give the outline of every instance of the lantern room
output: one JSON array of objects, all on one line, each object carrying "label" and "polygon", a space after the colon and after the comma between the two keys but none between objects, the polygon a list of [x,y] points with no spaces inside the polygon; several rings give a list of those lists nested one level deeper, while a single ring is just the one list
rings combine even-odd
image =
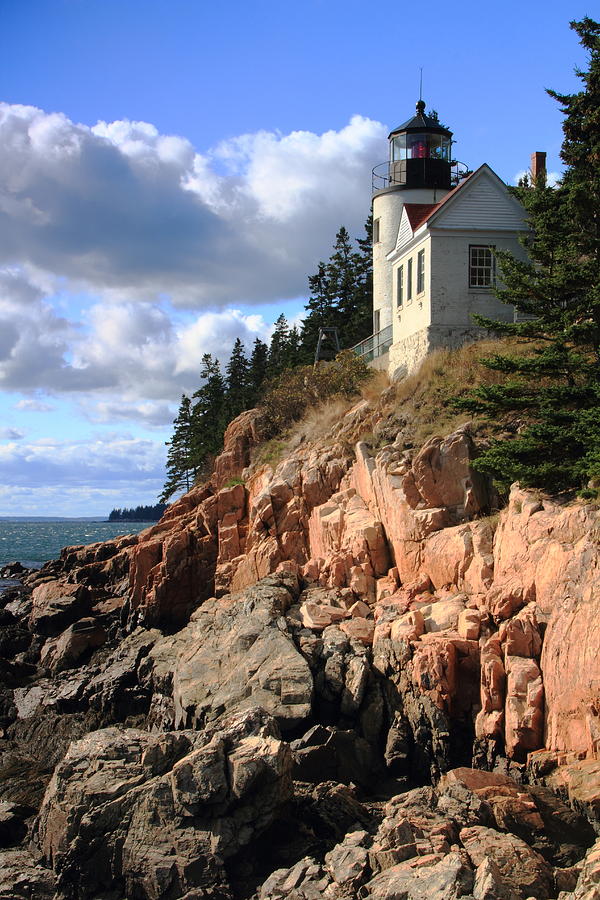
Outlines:
[{"label": "lantern room", "polygon": [[389,136],[390,150],[389,173],[389,184],[397,187],[416,188],[451,189],[451,155],[452,133],[434,117],[425,115],[425,103],[420,99],[416,105],[416,115],[402,125],[392,131]]}]

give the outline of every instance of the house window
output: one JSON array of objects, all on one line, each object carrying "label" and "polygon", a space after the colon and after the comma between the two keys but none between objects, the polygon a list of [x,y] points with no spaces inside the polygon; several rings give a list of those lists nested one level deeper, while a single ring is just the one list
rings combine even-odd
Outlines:
[{"label": "house window", "polygon": [[380,243],[380,219],[378,218],[373,221],[373,243]]},{"label": "house window", "polygon": [[380,331],[380,310],[374,310],[373,315],[373,329],[375,334]]},{"label": "house window", "polygon": [[404,267],[400,266],[396,272],[397,303],[397,306],[400,307],[403,305],[404,295]]},{"label": "house window", "polygon": [[425,250],[423,249],[418,252],[417,259],[417,294],[424,292],[425,288]]},{"label": "house window", "polygon": [[469,245],[469,288],[488,288],[494,286],[496,280],[495,263],[495,259],[493,251],[493,246],[487,245]]},{"label": "house window", "polygon": [[406,290],[406,296],[407,302],[412,300],[412,281],[413,259],[409,258],[407,262],[407,267]]}]

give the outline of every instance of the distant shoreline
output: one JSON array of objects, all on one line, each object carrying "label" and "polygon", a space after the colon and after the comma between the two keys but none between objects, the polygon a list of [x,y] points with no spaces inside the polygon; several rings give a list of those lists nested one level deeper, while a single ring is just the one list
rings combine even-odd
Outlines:
[{"label": "distant shoreline", "polygon": [[99,516],[87,517],[72,517],[50,516],[0,516],[0,522],[94,522],[116,524],[124,523],[145,522],[152,523],[159,520],[147,519],[117,519],[111,520],[106,517]]}]

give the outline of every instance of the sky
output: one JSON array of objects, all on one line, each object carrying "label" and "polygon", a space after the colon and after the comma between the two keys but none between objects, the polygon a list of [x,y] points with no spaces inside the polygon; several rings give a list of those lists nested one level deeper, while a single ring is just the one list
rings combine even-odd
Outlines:
[{"label": "sky", "polygon": [[266,340],[279,313],[297,322],[307,296],[307,278],[329,254],[340,224],[359,238],[370,210],[371,168],[387,158],[387,133],[413,114],[423,69],[423,97],[455,134],[454,156],[474,169],[485,161],[509,184],[527,169],[532,151],[546,150],[549,170],[560,175],[561,113],[545,87],[567,93],[580,88],[573,70],[586,59],[568,23],[592,12],[579,2],[516,3],[379,2],[371,7],[355,0],[301,0],[295,4],[263,0],[37,0],[0,0],[0,515],[106,515],[113,507],[155,503],[164,481],[165,448],[182,394],[198,388],[201,356],[209,351],[226,363],[237,336],[250,348],[256,336]]}]

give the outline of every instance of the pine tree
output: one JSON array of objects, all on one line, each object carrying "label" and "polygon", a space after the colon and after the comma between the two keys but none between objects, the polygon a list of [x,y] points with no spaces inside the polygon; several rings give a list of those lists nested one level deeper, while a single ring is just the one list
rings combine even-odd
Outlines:
[{"label": "pine tree", "polygon": [[165,443],[168,448],[166,468],[167,478],[163,490],[159,498],[160,503],[166,503],[174,493],[180,490],[189,490],[193,483],[197,470],[194,459],[194,449],[191,401],[186,395],[182,395],[181,403],[175,420],[173,435],[170,441]]},{"label": "pine tree", "polygon": [[309,277],[310,296],[305,307],[308,313],[303,322],[301,338],[302,346],[302,362],[308,363],[313,361],[320,327],[337,327],[340,345],[348,349],[371,333],[372,319],[372,216],[365,223],[365,236],[356,240],[358,251],[353,248],[347,229],[343,225],[337,232],[333,252],[327,263],[320,262],[316,274]]},{"label": "pine tree", "polygon": [[458,402],[460,407],[494,416],[507,411],[524,411],[531,423],[513,441],[494,441],[477,462],[477,467],[494,475],[505,486],[517,479],[523,484],[557,490],[584,486],[589,479],[600,479],[600,25],[588,18],[570,24],[589,53],[589,70],[577,73],[585,88],[572,96],[549,92],[562,106],[565,117],[563,128],[565,136],[561,156],[567,168],[558,188],[549,188],[541,178],[530,188],[516,189],[527,210],[531,231],[527,244],[529,261],[523,262],[504,252],[497,252],[504,286],[497,294],[529,319],[515,323],[500,323],[478,317],[478,322],[500,334],[510,336],[527,345],[528,352],[522,355],[503,353],[481,361],[489,368],[506,374],[504,384],[481,387],[470,397]]},{"label": "pine tree", "polygon": [[225,381],[221,373],[219,361],[210,354],[204,354],[202,358],[202,366],[200,375],[204,380],[204,384],[193,394],[193,398],[196,402],[192,411],[193,445],[193,456],[198,469],[206,465],[207,461],[221,451],[224,432],[227,424]]},{"label": "pine tree", "polygon": [[310,295],[304,307],[308,312],[303,321],[301,335],[301,345],[302,363],[307,364],[313,363],[320,327],[340,327],[337,309],[332,296],[330,279],[326,264],[321,261],[318,265],[317,272],[308,278]]},{"label": "pine tree", "polygon": [[364,230],[364,237],[355,239],[359,249],[356,255],[356,272],[355,305],[353,320],[351,324],[352,336],[352,344],[357,343],[369,336],[372,330],[373,314],[373,218],[371,214],[365,223]]},{"label": "pine tree", "polygon": [[268,374],[269,378],[273,377],[281,373],[286,366],[286,358],[289,342],[289,328],[287,320],[283,313],[276,320],[270,343],[268,357]]},{"label": "pine tree", "polygon": [[254,344],[252,353],[249,364],[249,394],[248,399],[249,407],[254,406],[259,400],[264,383],[267,376],[268,362],[268,345],[256,337]]},{"label": "pine tree", "polygon": [[249,374],[249,365],[241,339],[238,337],[234,344],[231,356],[226,368],[226,410],[229,420],[233,419],[249,406],[250,393]]}]

